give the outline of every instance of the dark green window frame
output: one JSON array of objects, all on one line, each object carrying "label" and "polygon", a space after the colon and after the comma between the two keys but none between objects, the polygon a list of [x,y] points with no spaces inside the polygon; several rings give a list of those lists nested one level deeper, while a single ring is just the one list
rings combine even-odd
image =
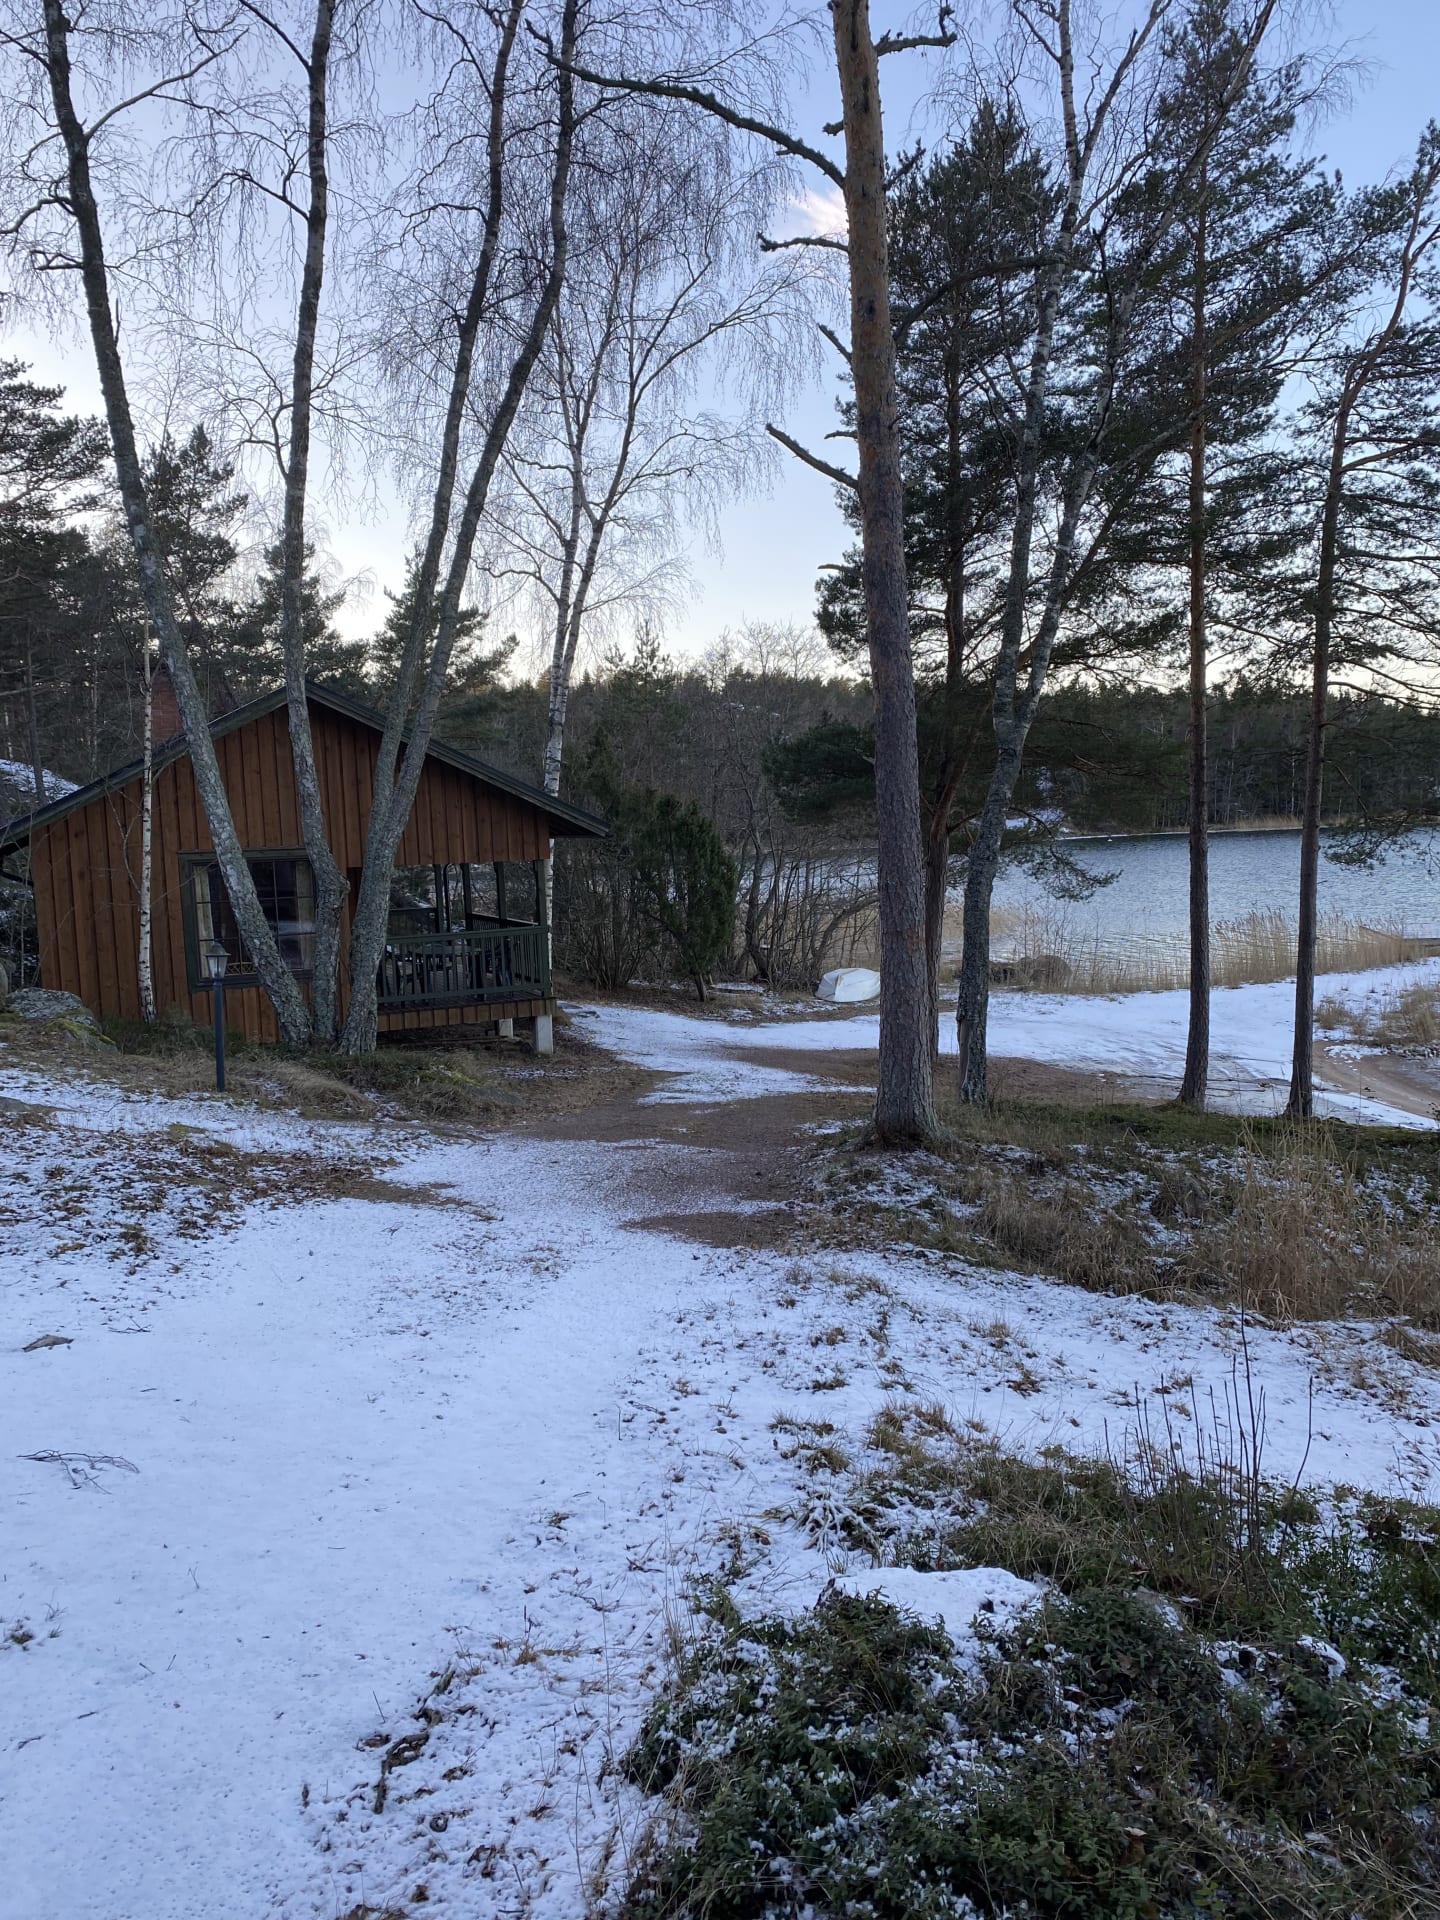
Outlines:
[{"label": "dark green window frame", "polygon": [[[191,992],[207,991],[210,984],[201,956],[201,942],[219,934],[228,950],[226,982],[245,986],[258,982],[258,975],[234,925],[213,852],[185,852],[180,855],[182,920],[188,985]],[[298,980],[313,977],[313,878],[304,848],[245,849],[245,857],[256,879],[262,907],[276,908],[280,892],[272,871],[268,881],[263,869],[290,862],[305,873],[304,886],[292,885],[298,911],[297,916],[282,922],[274,911],[266,911],[284,952],[288,943],[291,971]],[[308,902],[299,897],[308,889]]]}]

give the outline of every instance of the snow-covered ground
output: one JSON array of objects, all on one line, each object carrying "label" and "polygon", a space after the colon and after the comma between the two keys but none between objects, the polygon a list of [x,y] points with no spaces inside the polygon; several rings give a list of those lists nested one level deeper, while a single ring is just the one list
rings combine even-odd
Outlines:
[{"label": "snow-covered ground", "polygon": [[[727,1204],[694,1190],[695,1151],[679,1144],[447,1138],[254,1114],[216,1100],[164,1101],[0,1071],[9,1147],[0,1175],[0,1619],[0,1668],[0,1909],[7,1920],[335,1920],[361,1902],[486,1920],[521,1913],[575,1920],[604,1874],[620,1877],[641,1809],[606,1766],[634,1731],[694,1574],[718,1566],[777,1604],[806,1604],[845,1562],[823,1524],[826,1487],[775,1421],[824,1421],[852,1439],[887,1398],[935,1401],[1013,1446],[1116,1444],[1171,1393],[1224,1409],[1238,1354],[1229,1313],[1106,1299],[913,1251],[789,1260],[763,1250],[705,1247],[626,1220],[655,1217],[656,1180],[668,1178],[677,1211]],[[1440,1384],[1358,1328],[1248,1336],[1276,1473],[1440,1493]],[[658,1027],[675,1060],[733,1098],[771,1084],[736,1080],[725,1022]],[[606,1033],[637,1049],[636,1032],[606,1008]],[[948,1618],[969,1592],[940,1596]]]},{"label": "snow-covered ground", "polygon": [[[592,1033],[630,1060],[674,1076],[652,1097],[662,1100],[718,1100],[814,1089],[815,1077],[746,1060],[740,1050],[874,1050],[878,1043],[879,1013],[828,1008],[816,1016],[718,1024],[710,1018],[645,1008],[610,1005],[572,1008]],[[1175,990],[1110,996],[996,992],[990,999],[988,1042],[991,1053],[1113,1073],[1145,1086],[1178,1085],[1184,1069],[1189,994]],[[1275,1112],[1288,1093],[1294,1000],[1293,980],[1214,990],[1212,997],[1211,1104],[1239,1111]],[[1392,996],[1412,984],[1440,982],[1440,959],[1318,979],[1315,997],[1357,1007]],[[1321,1112],[1370,1124],[1434,1125],[1433,1120],[1342,1089],[1326,1087],[1321,1076],[1316,1100]],[[953,999],[941,1023],[941,1053],[956,1052]]]}]

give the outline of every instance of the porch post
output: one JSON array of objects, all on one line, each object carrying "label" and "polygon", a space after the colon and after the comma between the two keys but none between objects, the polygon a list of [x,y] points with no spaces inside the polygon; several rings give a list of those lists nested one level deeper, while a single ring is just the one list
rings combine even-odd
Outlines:
[{"label": "porch post", "polygon": [[[543,939],[543,951],[545,958],[545,985],[547,992],[550,988],[550,946],[542,861],[533,861],[532,872],[535,884],[535,920]],[[534,1052],[538,1055],[552,1055],[554,1051],[553,1016],[547,1012],[536,1016],[534,1026]]]}]

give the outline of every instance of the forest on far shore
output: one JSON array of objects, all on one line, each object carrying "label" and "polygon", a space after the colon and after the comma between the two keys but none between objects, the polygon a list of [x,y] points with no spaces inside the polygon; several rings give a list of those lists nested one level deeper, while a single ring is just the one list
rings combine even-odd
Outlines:
[{"label": "forest on far shore", "polygon": [[[848,846],[869,841],[873,808],[871,693],[861,665],[825,616],[834,645],[796,628],[757,623],[690,659],[671,657],[644,623],[629,647],[612,646],[575,681],[566,785],[573,798],[594,801],[596,742],[605,741],[631,784],[670,792],[703,808],[743,866],[746,843],[804,825]],[[64,413],[59,391],[36,386],[12,362],[0,367],[0,417],[12,441],[39,450],[67,507],[44,527],[0,524],[0,626],[6,670],[0,685],[1,813],[23,812],[35,803],[37,769],[82,785],[141,754],[145,612],[106,476],[107,446],[95,423]],[[1037,826],[1101,832],[1175,831],[1186,824],[1186,696],[1176,658],[1131,676],[1059,675],[1029,737],[1016,811],[1033,813]],[[243,548],[250,501],[200,427],[182,441],[165,437],[146,466],[152,506],[182,603],[187,638],[212,717],[281,682],[279,554],[272,548],[247,568]],[[1296,680],[1241,672],[1210,689],[1209,823],[1220,827],[1298,817],[1303,797],[1309,694]],[[1377,691],[1333,693],[1324,812],[1335,823],[1428,818],[1440,807],[1440,714]],[[537,784],[547,731],[547,676],[523,672],[514,636],[492,636],[472,611],[453,654],[436,730],[448,742]],[[411,611],[409,586],[381,596],[369,639],[343,639],[336,621],[347,594],[311,559],[304,600],[310,671],[353,696],[385,706]],[[921,760],[943,752],[945,681],[939,661],[922,659],[918,686]],[[977,789],[983,784],[988,725],[984,685],[975,686],[969,725]]]}]

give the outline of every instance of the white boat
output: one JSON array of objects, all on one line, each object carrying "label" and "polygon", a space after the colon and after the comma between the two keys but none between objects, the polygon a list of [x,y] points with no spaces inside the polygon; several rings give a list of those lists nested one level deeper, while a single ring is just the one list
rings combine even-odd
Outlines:
[{"label": "white boat", "polygon": [[851,967],[831,970],[822,977],[816,991],[820,999],[836,1003],[853,1003],[869,1001],[877,997],[880,991],[880,974],[871,968]]}]

